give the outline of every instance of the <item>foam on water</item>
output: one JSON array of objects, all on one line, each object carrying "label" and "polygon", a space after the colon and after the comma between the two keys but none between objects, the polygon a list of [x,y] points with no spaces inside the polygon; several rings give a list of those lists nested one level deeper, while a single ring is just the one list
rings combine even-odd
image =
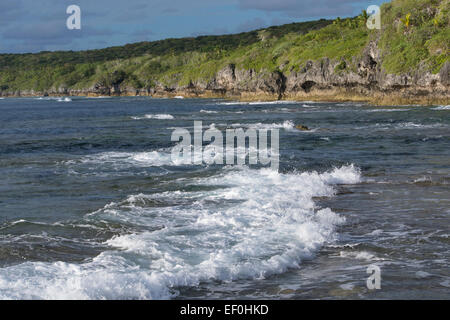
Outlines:
[{"label": "foam on water", "polygon": [[250,105],[265,105],[282,104],[296,104],[299,102],[293,101],[277,100],[279,101],[267,101],[257,102],[253,102],[247,103]]},{"label": "foam on water", "polygon": [[278,100],[276,101],[267,101],[247,102],[241,102],[237,101],[231,102],[220,102],[216,104],[218,105],[270,105],[289,104],[296,104],[300,103],[298,101]]},{"label": "foam on water", "polygon": [[166,120],[171,120],[175,117],[169,114],[147,114],[143,116],[135,116],[131,118],[135,120],[151,119]]},{"label": "foam on water", "polygon": [[351,251],[349,252],[343,251],[340,252],[340,257],[345,258],[351,258],[359,260],[373,261],[382,260],[384,260],[377,257],[371,253],[364,251]]},{"label": "foam on water", "polygon": [[268,124],[264,123],[242,124],[238,123],[230,125],[235,128],[242,127],[260,130],[264,129],[268,130],[273,129],[295,130],[295,126],[294,122],[290,120],[287,120],[282,123],[272,123]]},{"label": "foam on water", "polygon": [[437,111],[446,110],[450,110],[450,105],[445,105],[447,106],[441,106],[433,108],[431,109],[434,110],[439,110]]},{"label": "foam on water", "polygon": [[63,98],[60,98],[56,101],[61,102],[70,102],[73,100],[71,98],[67,97]]},{"label": "foam on water", "polygon": [[152,167],[177,165],[177,163],[172,161],[171,153],[167,152],[151,151],[149,152],[106,152],[83,157],[78,160],[70,160],[63,163],[67,165],[88,164],[100,165],[105,166],[110,165],[118,169],[126,167]]},{"label": "foam on water", "polygon": [[[332,242],[337,238],[336,226],[343,223],[345,219],[326,208],[318,208],[313,197],[332,196],[336,193],[333,185],[359,183],[361,173],[352,164],[320,174],[316,172],[290,173],[281,174],[269,169],[225,168],[215,176],[191,180],[190,184],[206,187],[204,191],[187,192],[179,191],[148,195],[134,195],[122,202],[109,204],[102,209],[88,215],[84,219],[116,220],[145,226],[146,232],[116,236],[106,242],[111,248],[93,259],[80,264],[64,263],[29,262],[0,269],[0,299],[153,299],[170,298],[177,295],[177,288],[183,286],[194,286],[207,281],[233,281],[239,279],[261,279],[274,274],[282,273],[291,268],[299,268],[303,259],[311,259],[324,244]],[[152,201],[160,201],[159,206],[151,205]]]},{"label": "foam on water", "polygon": [[217,105],[244,105],[248,103],[242,102],[218,102]]},{"label": "foam on water", "polygon": [[437,128],[445,126],[445,125],[440,123],[428,124],[423,124],[411,122],[403,122],[405,123],[400,123],[395,125],[396,128],[399,129],[423,129]]},{"label": "foam on water", "polygon": [[35,100],[53,101],[62,102],[68,102],[73,101],[70,98],[66,97],[67,98],[59,97],[39,97],[37,98],[32,98]]},{"label": "foam on water", "polygon": [[356,127],[353,129],[361,130],[361,129],[365,130],[369,129],[382,130],[388,130],[392,129],[401,130],[407,129],[405,130],[414,129],[427,129],[442,128],[447,126],[447,125],[443,123],[423,124],[412,122],[403,122],[399,123],[378,123],[371,125],[366,126]]},{"label": "foam on water", "polygon": [[399,108],[395,109],[372,109],[366,111],[368,112],[396,112],[409,111],[412,109],[402,109]]}]

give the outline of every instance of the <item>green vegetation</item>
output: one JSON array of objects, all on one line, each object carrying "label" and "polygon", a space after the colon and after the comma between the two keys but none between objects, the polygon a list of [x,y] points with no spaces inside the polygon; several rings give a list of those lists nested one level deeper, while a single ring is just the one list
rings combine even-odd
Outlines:
[{"label": "green vegetation", "polygon": [[287,75],[292,71],[301,72],[309,60],[331,59],[338,62],[335,72],[347,72],[355,69],[355,64],[370,40],[377,40],[382,56],[382,68],[389,73],[399,73],[411,72],[420,68],[437,73],[449,58],[450,36],[449,20],[450,0],[395,0],[381,7],[382,30],[370,30],[366,27],[367,11],[353,18],[314,21],[267,28],[241,34],[164,40],[152,42],[145,42],[110,48],[77,52],[43,52],[35,54],[0,54],[0,91],[32,90],[43,92],[60,88],[83,89],[97,84],[109,87],[119,84],[135,88],[147,88],[159,83],[166,85],[186,85],[198,81],[207,82],[221,69],[231,63],[238,68],[253,69],[257,71],[280,71]]},{"label": "green vegetation", "polygon": [[439,72],[443,64],[449,60],[450,48],[450,28],[449,24],[450,14],[450,0],[396,0],[391,3],[385,4],[382,8],[382,24],[385,28],[381,34],[379,45],[383,53],[383,66],[388,73],[401,73],[417,69],[421,65],[426,66],[435,73]]}]

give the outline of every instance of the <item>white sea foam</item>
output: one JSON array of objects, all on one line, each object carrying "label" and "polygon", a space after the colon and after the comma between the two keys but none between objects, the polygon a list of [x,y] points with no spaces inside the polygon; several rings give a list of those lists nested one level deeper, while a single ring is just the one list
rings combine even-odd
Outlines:
[{"label": "white sea foam", "polygon": [[248,103],[242,102],[218,102],[217,105],[244,105]]},{"label": "white sea foam", "polygon": [[340,257],[347,258],[351,258],[355,259],[360,260],[372,261],[383,260],[368,252],[364,251],[351,251],[349,252],[343,251],[340,252]]},{"label": "white sea foam", "polygon": [[400,123],[395,125],[396,128],[401,129],[418,129],[422,128],[423,129],[438,128],[443,126],[444,125],[440,123],[430,124],[423,124],[411,122],[403,122],[405,123]]},{"label": "white sea foam", "polygon": [[169,114],[147,114],[143,116],[133,116],[132,119],[137,120],[150,119],[167,120],[171,120],[175,117]]},{"label": "white sea foam", "polygon": [[[98,211],[89,215],[86,219],[114,220],[143,225],[147,231],[139,233],[116,236],[106,242],[111,248],[89,261],[82,263],[65,263],[29,262],[0,269],[0,299],[154,299],[171,298],[177,295],[177,286],[195,286],[204,281],[232,281],[240,279],[261,279],[274,274],[282,273],[291,268],[298,268],[304,259],[311,259],[324,244],[333,242],[337,238],[336,227],[344,222],[344,218],[325,208],[318,208],[313,197],[333,196],[335,192],[333,184],[359,183],[360,175],[359,170],[353,166],[346,166],[324,173],[310,172],[281,174],[269,169],[253,170],[246,168],[225,168],[218,175],[190,180],[191,185],[205,186],[204,191],[176,191],[157,194],[132,196],[120,203],[113,203]],[[160,205],[153,205],[152,201],[158,201]]]},{"label": "white sea foam", "polygon": [[398,109],[371,109],[366,111],[369,112],[396,112],[409,111],[412,109],[406,109],[402,108],[404,109],[396,108]]},{"label": "white sea foam", "polygon": [[202,113],[211,113],[209,114],[214,113],[218,113],[218,111],[210,110],[205,110],[203,109],[199,111]]},{"label": "white sea foam", "polygon": [[288,107],[280,108],[273,108],[265,109],[261,110],[261,112],[266,113],[290,113],[297,112],[301,110],[299,107],[306,108],[317,108],[317,106],[305,104],[300,105],[302,106],[297,105],[287,108]]},{"label": "white sea foam", "polygon": [[145,167],[168,166],[178,165],[178,163],[172,161],[170,152],[149,151],[151,152],[107,152],[85,156],[77,160],[72,160],[64,162],[64,164],[69,165],[85,164],[90,165],[92,164],[102,166],[110,166],[115,169],[122,169],[130,167]]},{"label": "white sea foam", "polygon": [[434,110],[440,110],[438,111],[445,110],[450,110],[450,105],[445,105],[447,106],[441,106],[433,108],[431,109]]},{"label": "white sea foam", "polygon": [[432,178],[429,176],[423,176],[419,178],[413,180],[413,183],[430,182],[432,182]]},{"label": "white sea foam", "polygon": [[71,98],[67,97],[63,98],[60,98],[56,101],[61,102],[70,102],[73,100]]},{"label": "white sea foam", "polygon": [[238,101],[226,102],[219,102],[216,104],[221,105],[270,105],[289,104],[297,104],[300,102],[296,101],[278,100],[276,101],[271,101],[243,102]]},{"label": "white sea foam", "polygon": [[36,98],[33,99],[37,100],[40,100],[51,101],[51,100],[60,102],[64,102],[64,98],[60,97],[61,98],[55,97],[40,97]]},{"label": "white sea foam", "polygon": [[363,126],[359,127],[355,127],[354,129],[363,130],[371,129],[380,130],[387,131],[385,130],[396,129],[402,129],[400,130],[407,129],[428,129],[441,128],[446,126],[445,124],[439,123],[427,124],[423,124],[412,122],[402,122],[400,123],[393,123],[395,124],[387,123],[377,123],[373,125]]},{"label": "white sea foam", "polygon": [[259,102],[250,102],[247,104],[252,105],[270,105],[287,104],[296,104],[299,102],[293,101],[277,100],[279,101],[269,101],[263,102],[265,101]]},{"label": "white sea foam", "polygon": [[287,120],[282,123],[271,123],[265,124],[267,123],[260,123],[244,124],[236,123],[231,125],[232,127],[239,128],[239,127],[255,129],[259,130],[264,129],[268,130],[273,129],[295,130],[295,124],[291,120]]}]

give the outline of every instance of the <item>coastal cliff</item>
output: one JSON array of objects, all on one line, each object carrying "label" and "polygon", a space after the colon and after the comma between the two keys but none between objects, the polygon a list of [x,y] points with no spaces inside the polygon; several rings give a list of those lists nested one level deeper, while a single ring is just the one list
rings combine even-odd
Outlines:
[{"label": "coastal cliff", "polygon": [[[0,57],[0,96],[78,95],[89,96],[113,95],[168,97],[219,97],[246,100],[270,100],[287,99],[341,101],[367,101],[378,104],[450,104],[450,53],[449,0],[395,0],[382,6],[382,30],[370,30],[366,28],[367,14],[348,19],[324,20],[258,30],[251,33],[212,39],[201,37],[194,39],[179,39],[182,49],[165,51],[153,43],[137,54],[108,57],[96,61],[90,54],[83,61],[68,63],[68,58],[51,53],[36,54],[43,61],[57,61],[52,64],[36,65],[30,76],[39,78],[33,81],[24,80],[29,71],[22,71],[21,59],[38,60],[33,56],[19,57],[11,55]],[[13,60],[16,66],[11,66],[7,59]]]}]

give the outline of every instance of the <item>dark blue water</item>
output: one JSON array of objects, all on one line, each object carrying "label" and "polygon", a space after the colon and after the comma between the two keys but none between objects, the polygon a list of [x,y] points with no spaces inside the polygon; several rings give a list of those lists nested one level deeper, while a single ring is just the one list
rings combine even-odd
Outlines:
[{"label": "dark blue water", "polygon": [[[448,106],[421,107],[417,106],[379,107],[358,104],[296,102],[272,103],[235,103],[218,100],[128,98],[75,98],[68,99],[0,99],[0,289],[0,299],[162,299],[269,298],[283,299],[400,298],[449,298],[450,146],[450,111]],[[175,127],[193,130],[194,120],[202,120],[205,127],[228,128],[280,129],[280,167],[278,172],[258,166],[178,165],[171,162],[171,135]],[[370,290],[366,287],[367,267],[375,264],[381,268],[381,290]],[[294,128],[300,123],[312,129],[305,133]]]}]

